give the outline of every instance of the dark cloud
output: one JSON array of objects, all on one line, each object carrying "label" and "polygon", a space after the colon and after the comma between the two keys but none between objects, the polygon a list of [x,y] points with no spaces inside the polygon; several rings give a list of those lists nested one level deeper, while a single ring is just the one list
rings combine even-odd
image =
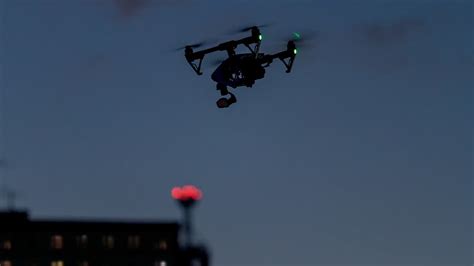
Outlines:
[{"label": "dark cloud", "polygon": [[409,18],[405,18],[391,23],[375,22],[359,26],[356,27],[358,33],[362,33],[363,39],[373,45],[380,46],[390,45],[400,43],[407,40],[412,37],[416,36],[417,33],[420,33],[426,30],[426,24],[422,20],[418,19]]}]

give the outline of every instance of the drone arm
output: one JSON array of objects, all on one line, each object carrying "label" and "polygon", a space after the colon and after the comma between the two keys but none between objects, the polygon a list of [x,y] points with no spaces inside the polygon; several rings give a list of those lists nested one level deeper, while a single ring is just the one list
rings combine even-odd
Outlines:
[{"label": "drone arm", "polygon": [[274,56],[275,55],[265,55],[260,58],[259,59],[259,64],[263,66],[263,67],[267,67],[273,62]]},{"label": "drone arm", "polygon": [[[185,56],[187,61],[193,69],[198,75],[202,75],[201,68],[202,62],[205,56],[206,55],[213,52],[227,50],[229,56],[231,56],[235,54],[235,45],[232,40],[231,42],[224,43],[214,47],[199,51],[195,52],[193,52],[191,48],[188,48],[185,52]],[[196,60],[199,60],[198,64],[195,63]]]},{"label": "drone arm", "polygon": [[[195,52],[191,51],[193,50],[188,50],[185,54],[186,59],[193,69],[198,75],[202,75],[201,68],[202,62],[205,56],[205,55],[218,51],[227,51],[229,56],[233,56],[235,53],[234,48],[235,50],[235,46],[234,41],[229,41],[231,42],[224,43],[214,47],[199,51]],[[198,65],[193,61],[199,60]]]},{"label": "drone arm", "polygon": [[[279,59],[285,65],[286,69],[286,73],[290,73],[292,69],[293,64],[296,54],[292,51],[286,50],[288,51],[284,51],[271,55],[266,55],[260,60],[260,64],[265,64],[265,67],[269,66],[273,61],[275,59]],[[284,60],[288,58],[289,58],[288,62]]]},{"label": "drone arm", "polygon": [[[230,54],[234,55],[236,50],[237,46],[242,44],[248,47],[254,54],[258,54],[258,50],[260,46],[261,41],[260,41],[259,37],[250,36],[252,37],[248,37],[238,40],[233,40],[226,42],[220,44],[214,47],[213,47],[199,51],[193,52],[192,49],[188,55],[187,54],[188,61],[193,61],[198,59],[202,59],[207,54],[219,51],[226,51]],[[250,44],[256,43],[255,49],[251,49]]]},{"label": "drone arm", "polygon": [[189,56],[188,60],[189,60],[193,61],[201,58],[201,59],[206,55],[214,52],[221,51],[226,51],[230,54],[235,54],[234,50],[240,42],[241,40],[237,41],[231,41],[219,44],[217,46],[206,49],[200,51],[192,52]]},{"label": "drone arm", "polygon": [[249,45],[255,42],[252,40],[244,40],[244,45],[249,49],[251,53],[255,55],[256,58],[258,56],[261,43],[261,42],[259,39],[256,43],[254,48],[253,48]]},{"label": "drone arm", "polygon": [[[186,59],[195,72],[199,75],[202,75],[201,69],[202,61],[205,55],[218,51],[227,51],[229,57],[234,56],[235,54],[235,50],[239,44],[243,44],[249,48],[256,57],[258,56],[258,51],[260,47],[261,40],[261,36],[258,30],[253,33],[251,37],[247,37],[236,41],[232,40],[218,45],[214,47],[195,52],[193,51],[191,47],[187,47],[185,51],[185,55]],[[254,49],[249,46],[253,43],[257,43]],[[199,64],[193,62],[199,60]]]}]

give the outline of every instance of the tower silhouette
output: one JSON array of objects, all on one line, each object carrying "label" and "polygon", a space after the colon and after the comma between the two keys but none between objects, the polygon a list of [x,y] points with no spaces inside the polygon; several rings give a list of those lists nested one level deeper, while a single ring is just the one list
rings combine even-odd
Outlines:
[{"label": "tower silhouette", "polygon": [[171,192],[172,196],[179,204],[183,211],[183,219],[182,223],[184,236],[184,240],[183,253],[186,254],[181,263],[184,266],[189,266],[193,265],[206,266],[210,265],[209,253],[205,247],[194,242],[193,235],[193,228],[192,211],[195,206],[203,197],[203,193],[197,187],[190,185],[173,188]]}]

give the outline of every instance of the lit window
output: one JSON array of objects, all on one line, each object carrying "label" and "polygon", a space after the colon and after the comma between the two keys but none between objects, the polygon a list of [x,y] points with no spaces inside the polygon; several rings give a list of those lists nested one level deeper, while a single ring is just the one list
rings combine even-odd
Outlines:
[{"label": "lit window", "polygon": [[6,261],[0,261],[0,266],[12,266],[12,262],[8,260],[4,260]]},{"label": "lit window", "polygon": [[110,235],[106,236],[105,235],[102,239],[103,246],[109,249],[115,248],[114,247],[114,237]]},{"label": "lit window", "polygon": [[52,261],[51,263],[51,266],[64,266],[64,262],[60,260],[56,261]]},{"label": "lit window", "polygon": [[62,249],[63,247],[63,237],[59,235],[55,235],[51,237],[51,247],[54,249]]},{"label": "lit window", "polygon": [[12,248],[12,244],[10,240],[6,240],[2,241],[0,248],[4,250],[11,250]]},{"label": "lit window", "polygon": [[135,249],[139,248],[140,242],[140,237],[136,235],[132,235],[134,236],[129,236],[128,239],[128,244],[129,248]]},{"label": "lit window", "polygon": [[166,261],[155,261],[154,266],[167,266],[167,265]]},{"label": "lit window", "polygon": [[87,247],[88,238],[87,235],[81,235],[76,237],[77,246],[81,248],[83,248]]},{"label": "lit window", "polygon": [[162,250],[167,250],[167,248],[168,246],[166,241],[162,240],[159,242],[159,249]]}]

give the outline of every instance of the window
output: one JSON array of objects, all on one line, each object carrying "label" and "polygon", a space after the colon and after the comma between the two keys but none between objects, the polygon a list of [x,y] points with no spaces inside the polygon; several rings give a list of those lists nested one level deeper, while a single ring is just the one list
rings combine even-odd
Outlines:
[{"label": "window", "polygon": [[1,242],[0,250],[1,249],[6,250],[11,250],[12,248],[12,244],[10,240],[5,240]]},{"label": "window", "polygon": [[140,237],[137,235],[132,235],[134,236],[129,236],[128,239],[128,247],[132,249],[136,249],[139,248],[140,244]]},{"label": "window", "polygon": [[158,244],[157,247],[158,249],[163,250],[167,250],[168,246],[166,241],[165,240],[161,240]]},{"label": "window", "polygon": [[51,266],[64,266],[64,262],[60,260],[56,261],[52,261],[51,263]]},{"label": "window", "polygon": [[103,246],[108,249],[110,249],[114,248],[114,237],[110,235],[106,235],[108,236],[103,236],[102,241]]},{"label": "window", "polygon": [[12,262],[8,260],[4,260],[6,261],[0,261],[0,266],[12,266]]},{"label": "window", "polygon": [[63,247],[63,237],[59,235],[53,235],[51,238],[51,248],[56,249],[62,249]]},{"label": "window", "polygon": [[85,248],[87,247],[88,239],[87,235],[80,235],[76,237],[76,239],[77,247],[81,248]]}]

